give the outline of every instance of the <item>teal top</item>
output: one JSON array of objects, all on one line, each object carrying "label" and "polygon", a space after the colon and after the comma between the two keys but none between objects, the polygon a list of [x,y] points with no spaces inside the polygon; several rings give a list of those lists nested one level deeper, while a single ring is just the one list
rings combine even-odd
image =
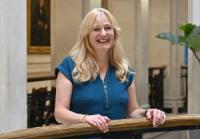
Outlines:
[{"label": "teal top", "polygon": [[128,88],[132,82],[134,78],[134,74],[130,72],[127,76],[127,80],[129,81],[123,82],[123,83],[118,80],[115,75],[115,69],[114,67],[110,65],[108,69],[104,80],[101,80],[100,76],[98,75],[96,79],[94,80],[87,81],[83,83],[78,83],[73,80],[72,76],[72,72],[75,66],[73,59],[69,56],[70,57],[66,57],[56,69],[55,71],[56,75],[60,72],[64,74],[66,78],[70,80],[73,86],[73,90],[72,92],[70,110],[77,113],[88,114],[88,115],[99,114],[106,116],[113,120],[114,119],[122,119],[127,118],[128,98]]}]

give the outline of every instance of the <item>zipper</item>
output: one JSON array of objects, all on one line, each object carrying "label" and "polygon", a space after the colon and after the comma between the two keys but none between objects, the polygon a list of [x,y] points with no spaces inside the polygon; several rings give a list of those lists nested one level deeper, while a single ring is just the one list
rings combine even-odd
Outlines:
[{"label": "zipper", "polygon": [[107,85],[106,85],[104,80],[102,80],[103,82],[104,91],[105,95],[106,107],[107,109],[108,107],[108,98]]}]

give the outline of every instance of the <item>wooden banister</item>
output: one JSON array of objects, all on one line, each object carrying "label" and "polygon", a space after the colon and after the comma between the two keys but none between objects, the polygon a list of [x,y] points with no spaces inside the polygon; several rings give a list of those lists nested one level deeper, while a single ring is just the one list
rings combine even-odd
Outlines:
[{"label": "wooden banister", "polygon": [[[73,137],[83,135],[100,134],[98,133],[102,133],[94,127],[87,124],[77,124],[67,125],[59,124],[61,125],[56,125],[41,127],[32,128],[6,133],[1,133],[0,135],[0,139],[39,139],[47,139],[63,137]],[[151,123],[144,118],[140,118],[136,119],[130,119],[116,120],[112,120],[109,124],[109,132],[128,131],[132,131],[140,129],[148,129],[152,128],[152,127]],[[159,127],[160,128],[180,127],[182,126],[186,127],[193,126],[199,126],[200,124],[200,115],[198,114],[184,114],[180,115],[169,115],[167,116],[165,124]]]}]

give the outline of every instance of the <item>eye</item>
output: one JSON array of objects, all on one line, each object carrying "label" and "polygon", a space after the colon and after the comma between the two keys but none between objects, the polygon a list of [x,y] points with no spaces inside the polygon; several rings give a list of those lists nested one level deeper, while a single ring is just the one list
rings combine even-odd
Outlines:
[{"label": "eye", "polygon": [[113,29],[111,26],[107,26],[103,28],[107,31],[109,31]]},{"label": "eye", "polygon": [[101,30],[101,28],[97,27],[93,28],[93,31],[98,32],[102,31]]}]

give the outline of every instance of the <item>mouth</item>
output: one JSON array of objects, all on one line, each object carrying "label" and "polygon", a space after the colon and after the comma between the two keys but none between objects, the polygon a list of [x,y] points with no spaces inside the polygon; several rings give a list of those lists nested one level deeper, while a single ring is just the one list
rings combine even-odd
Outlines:
[{"label": "mouth", "polygon": [[102,44],[108,43],[110,40],[108,39],[100,39],[96,41],[99,43]]}]

